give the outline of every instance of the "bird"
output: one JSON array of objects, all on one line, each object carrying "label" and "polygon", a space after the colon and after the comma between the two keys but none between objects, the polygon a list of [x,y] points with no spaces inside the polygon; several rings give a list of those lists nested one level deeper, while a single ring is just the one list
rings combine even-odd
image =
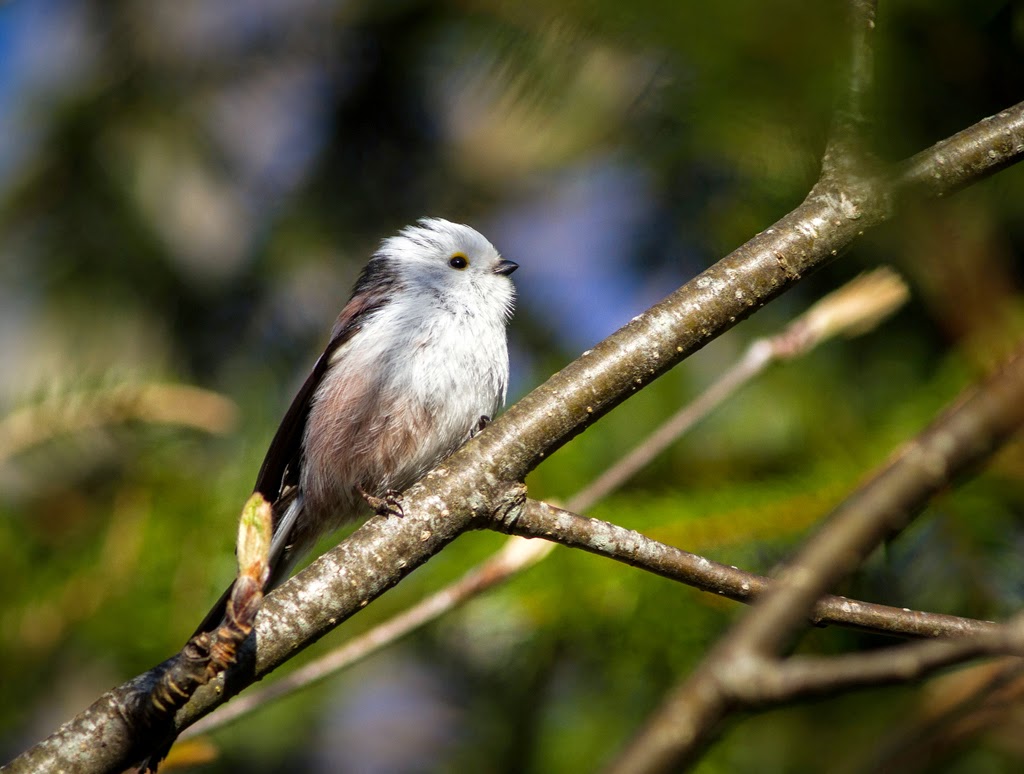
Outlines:
[{"label": "bird", "polygon": [[[265,455],[253,489],[271,503],[273,527],[265,592],[281,584],[323,535],[372,513],[401,513],[398,495],[482,429],[505,403],[509,374],[507,327],[514,309],[515,289],[510,277],[519,264],[503,258],[488,240],[472,227],[439,218],[423,218],[383,241],[363,269],[337,319],[325,349],[293,399]],[[196,634],[215,630],[224,619],[230,586],[196,630]]]}]

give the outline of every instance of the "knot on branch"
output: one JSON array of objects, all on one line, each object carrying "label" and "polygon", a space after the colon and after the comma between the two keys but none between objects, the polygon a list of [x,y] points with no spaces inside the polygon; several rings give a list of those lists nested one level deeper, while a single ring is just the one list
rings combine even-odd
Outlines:
[{"label": "knot on branch", "polygon": [[492,512],[492,519],[496,528],[507,533],[515,524],[522,514],[527,500],[527,489],[524,483],[516,482],[508,487],[498,501]]}]

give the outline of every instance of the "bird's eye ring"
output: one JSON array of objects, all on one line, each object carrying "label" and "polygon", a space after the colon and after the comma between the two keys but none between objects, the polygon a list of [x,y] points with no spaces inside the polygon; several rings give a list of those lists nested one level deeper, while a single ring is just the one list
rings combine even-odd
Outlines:
[{"label": "bird's eye ring", "polygon": [[460,270],[467,268],[469,264],[469,262],[466,256],[460,253],[455,253],[450,258],[448,262],[452,268]]}]

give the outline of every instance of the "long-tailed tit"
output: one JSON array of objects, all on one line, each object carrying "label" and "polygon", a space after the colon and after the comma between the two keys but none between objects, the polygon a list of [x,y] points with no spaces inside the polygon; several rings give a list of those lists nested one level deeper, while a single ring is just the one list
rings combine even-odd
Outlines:
[{"label": "long-tailed tit", "polygon": [[[467,226],[433,218],[423,219],[383,242],[363,271],[334,326],[329,343],[290,406],[266,454],[254,488],[273,504],[273,531],[268,589],[284,582],[293,567],[323,535],[370,512],[366,504],[379,511],[387,510],[395,493],[408,487],[472,436],[504,403],[508,378],[506,326],[513,309],[514,287],[509,277],[518,264],[504,259],[480,233]],[[226,594],[196,631],[208,631],[219,625],[224,613]]]}]

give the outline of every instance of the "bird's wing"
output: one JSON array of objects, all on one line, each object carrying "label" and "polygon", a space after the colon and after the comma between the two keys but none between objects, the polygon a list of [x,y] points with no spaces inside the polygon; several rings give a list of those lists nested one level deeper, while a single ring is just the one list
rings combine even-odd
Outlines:
[{"label": "bird's wing", "polygon": [[[337,353],[363,326],[369,315],[382,307],[396,290],[396,279],[377,261],[371,261],[364,270],[356,284],[351,298],[342,310],[335,324],[330,341],[290,405],[272,441],[259,471],[254,489],[275,505],[289,488],[298,484],[302,464],[303,438],[314,398]],[[275,507],[275,522],[279,517]]]},{"label": "bird's wing", "polygon": [[[370,314],[384,305],[394,292],[396,280],[378,268],[375,261],[371,261],[356,284],[352,297],[342,310],[335,324],[330,341],[290,405],[272,441],[259,471],[254,489],[273,505],[274,534],[272,555],[269,560],[271,570],[267,588],[272,588],[283,580],[281,574],[288,569],[280,564],[288,542],[288,534],[301,516],[301,502],[296,502],[296,487],[299,482],[303,451],[303,436],[315,395],[336,354],[363,326]],[[227,603],[233,588],[231,584],[192,635],[215,629],[223,619]]]},{"label": "bird's wing", "polygon": [[254,489],[272,504],[277,503],[286,488],[297,483],[301,460],[302,442],[314,395],[330,364],[331,355],[345,341],[333,338],[325,351],[319,358],[294,398],[275,434],[259,471]]}]

